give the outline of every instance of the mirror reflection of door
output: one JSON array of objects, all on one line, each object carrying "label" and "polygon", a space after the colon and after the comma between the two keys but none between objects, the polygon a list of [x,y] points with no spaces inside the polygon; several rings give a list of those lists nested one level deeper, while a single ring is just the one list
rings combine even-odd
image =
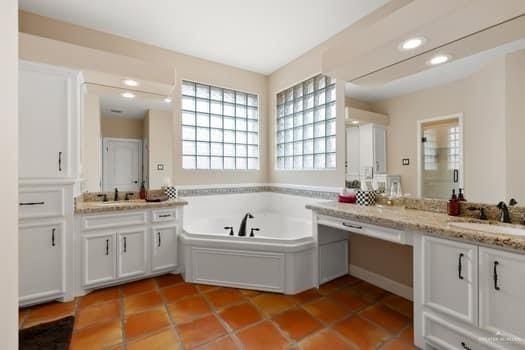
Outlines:
[{"label": "mirror reflection of door", "polygon": [[421,146],[420,173],[420,196],[427,198],[434,198],[449,199],[453,189],[458,193],[459,188],[463,188],[463,168],[462,145],[462,124],[460,120],[461,116],[454,116],[427,120],[420,123]]},{"label": "mirror reflection of door", "polygon": [[140,182],[142,178],[142,140],[138,139],[110,138],[103,138],[103,191],[113,191],[116,187],[120,191],[138,191],[140,188]]}]

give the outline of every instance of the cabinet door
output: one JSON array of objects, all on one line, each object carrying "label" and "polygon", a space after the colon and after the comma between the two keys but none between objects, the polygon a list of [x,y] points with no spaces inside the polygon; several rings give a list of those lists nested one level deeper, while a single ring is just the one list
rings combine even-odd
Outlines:
[{"label": "cabinet door", "polygon": [[122,231],[118,233],[118,248],[119,252],[118,257],[118,278],[124,278],[142,275],[146,273],[146,233],[144,229],[140,229],[138,230],[134,230]]},{"label": "cabinet door", "polygon": [[152,231],[152,237],[151,241],[152,247],[152,271],[166,270],[177,266],[177,242],[176,227],[165,227],[163,228],[154,228]]},{"label": "cabinet door", "polygon": [[473,325],[477,325],[478,291],[478,260],[477,246],[458,242],[424,236],[423,241],[423,301],[424,305],[450,316]]},{"label": "cabinet door", "polygon": [[85,286],[103,283],[113,281],[116,277],[115,237],[115,233],[105,233],[101,234],[91,234],[82,236],[83,254],[83,283]]},{"label": "cabinet door", "polygon": [[374,143],[373,141],[374,157],[374,173],[383,174],[387,172],[386,153],[386,128],[379,126],[373,126],[373,135]]},{"label": "cabinet door", "polygon": [[68,138],[75,100],[72,96],[74,85],[70,74],[63,72],[58,68],[45,65],[21,62],[19,76],[19,178],[54,178],[68,175]]},{"label": "cabinet door", "polygon": [[19,297],[21,303],[34,299],[43,299],[63,294],[65,287],[64,260],[64,223],[57,223],[38,226],[20,226],[19,233]]},{"label": "cabinet door", "polygon": [[485,248],[480,248],[479,254],[480,264],[479,282],[480,310],[480,328],[509,337],[518,337],[525,340],[525,255],[512,253]]}]

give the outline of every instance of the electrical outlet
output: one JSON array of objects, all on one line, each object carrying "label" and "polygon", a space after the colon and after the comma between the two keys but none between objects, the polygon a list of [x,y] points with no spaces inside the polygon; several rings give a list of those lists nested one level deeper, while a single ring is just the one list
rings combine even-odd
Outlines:
[{"label": "electrical outlet", "polygon": [[157,164],[157,170],[162,171],[164,170],[164,164]]},{"label": "electrical outlet", "polygon": [[407,166],[411,163],[410,162],[409,158],[403,158],[402,160],[402,164],[403,166]]}]

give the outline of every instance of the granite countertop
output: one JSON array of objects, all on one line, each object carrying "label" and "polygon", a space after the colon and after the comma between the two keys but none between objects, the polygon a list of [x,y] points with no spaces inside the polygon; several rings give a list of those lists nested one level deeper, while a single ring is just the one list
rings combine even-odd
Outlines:
[{"label": "granite countertop", "polygon": [[106,202],[98,201],[81,201],[77,200],[75,204],[75,213],[80,214],[102,213],[107,212],[120,211],[127,210],[150,209],[164,208],[178,206],[182,206],[188,204],[186,200],[179,198],[160,202],[147,202],[144,200],[135,199],[126,201],[110,201]]},{"label": "granite countertop", "polygon": [[506,249],[519,250],[525,253],[525,236],[522,237],[514,235],[485,232],[459,228],[449,224],[452,222],[480,222],[498,225],[502,225],[525,228],[524,226],[511,225],[490,221],[491,222],[477,220],[467,217],[452,217],[445,214],[412,209],[405,209],[404,207],[388,206],[362,206],[351,204],[339,203],[335,201],[326,202],[306,205],[306,208],[312,210],[321,215],[336,217],[344,219],[360,221],[366,223],[393,228],[425,233],[434,236],[478,243],[484,245],[499,247]]}]

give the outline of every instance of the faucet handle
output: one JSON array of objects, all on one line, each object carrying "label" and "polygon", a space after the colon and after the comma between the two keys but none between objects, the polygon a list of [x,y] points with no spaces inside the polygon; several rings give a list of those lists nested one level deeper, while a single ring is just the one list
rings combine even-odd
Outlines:
[{"label": "faucet handle", "polygon": [[229,235],[232,236],[234,235],[233,226],[227,226],[223,228],[226,230],[230,230]]},{"label": "faucet handle", "polygon": [[254,237],[255,235],[254,236],[254,231],[260,231],[260,228],[251,228],[250,235],[250,237]]},{"label": "faucet handle", "polygon": [[127,192],[125,195],[125,199],[127,202],[130,198],[129,197],[135,194],[133,193],[135,192]]},{"label": "faucet handle", "polygon": [[98,194],[97,197],[102,198],[103,198],[103,202],[107,202],[107,194],[105,193],[101,194]]},{"label": "faucet handle", "polygon": [[517,199],[511,198],[509,201],[509,206],[514,206],[518,204],[519,203],[515,200]]}]

